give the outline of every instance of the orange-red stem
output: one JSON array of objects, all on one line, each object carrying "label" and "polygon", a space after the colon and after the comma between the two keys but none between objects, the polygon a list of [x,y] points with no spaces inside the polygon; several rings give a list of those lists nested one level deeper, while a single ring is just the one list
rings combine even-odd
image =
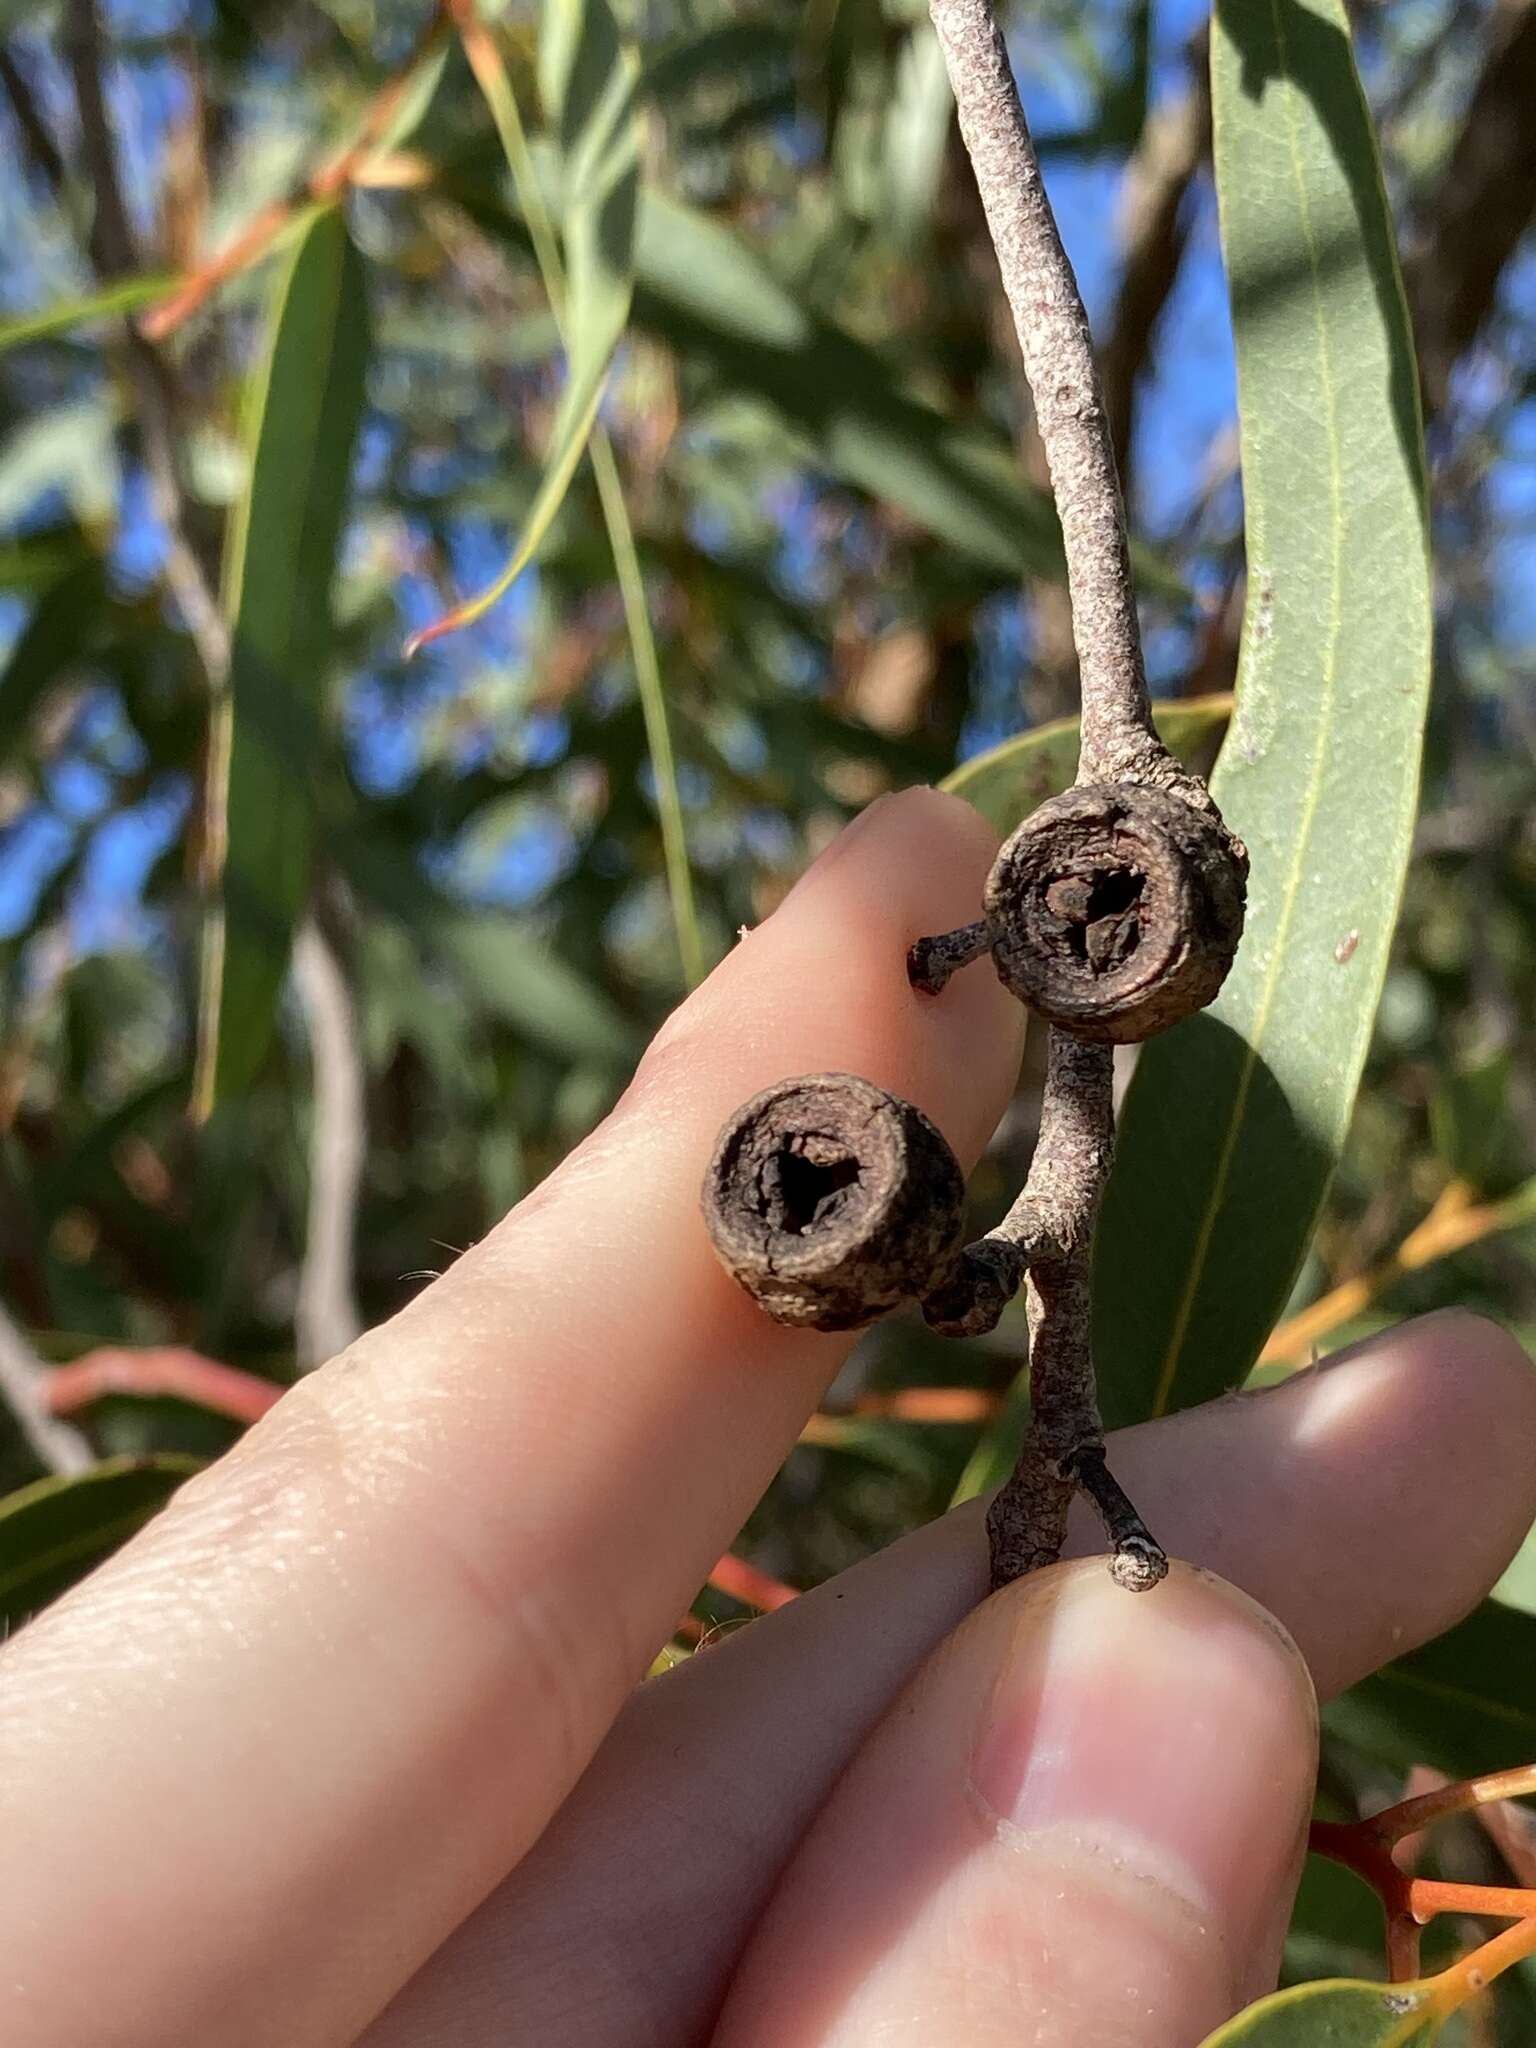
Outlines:
[{"label": "orange-red stem", "polygon": [[103,1346],[52,1372],[46,1385],[46,1402],[55,1416],[73,1415],[109,1394],[126,1394],[143,1398],[172,1397],[182,1399],[243,1424],[253,1424],[281,1398],[283,1388],[257,1376],[176,1346],[139,1350]]},{"label": "orange-red stem", "polygon": [[447,27],[447,13],[439,6],[404,67],[383,86],[369,106],[353,140],[309,175],[287,198],[265,206],[232,240],[184,279],[169,296],[141,316],[138,327],[147,340],[159,341],[174,331],[232,277],[250,267],[264,255],[303,205],[333,201],[345,191],[388,127],[418,68]]}]

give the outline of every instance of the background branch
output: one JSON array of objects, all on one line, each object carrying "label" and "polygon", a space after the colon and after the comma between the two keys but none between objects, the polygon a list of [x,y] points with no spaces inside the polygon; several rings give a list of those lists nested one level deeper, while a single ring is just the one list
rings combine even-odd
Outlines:
[{"label": "background branch", "polygon": [[1118,210],[1122,272],[1100,365],[1108,427],[1123,488],[1129,493],[1138,381],[1151,357],[1154,331],[1176,281],[1188,241],[1188,194],[1210,144],[1209,90],[1203,37],[1200,49],[1192,54],[1194,76],[1186,91],[1150,110],[1136,149],[1126,165]]},{"label": "background branch", "polygon": [[96,1461],[85,1437],[70,1425],[54,1418],[48,1411],[46,1396],[49,1369],[5,1308],[0,1305],[0,1396],[30,1451],[47,1472],[61,1476],[83,1471]]},{"label": "background branch", "polygon": [[[133,392],[154,509],[167,534],[166,579],[213,690],[223,690],[229,671],[229,635],[217,599],[211,538],[192,534],[178,451],[184,399],[171,364],[129,321],[121,329],[121,355]],[[140,266],[135,235],[122,193],[103,81],[104,51],[100,18],[94,0],[67,0],[64,42],[80,120],[81,145],[95,200],[88,236],[89,253],[98,276],[104,283],[136,274]]]},{"label": "background branch", "polygon": [[1477,336],[1493,306],[1504,271],[1536,213],[1536,4],[1532,0],[1501,0],[1487,54],[1449,162],[1422,211],[1418,245],[1405,271],[1416,331],[1427,409],[1432,414],[1444,408],[1452,368]]},{"label": "background branch", "polygon": [[305,1251],[295,1316],[298,1362],[302,1370],[312,1369],[352,1344],[362,1327],[353,1281],[355,1218],[366,1147],[365,1091],[355,1011],[336,956],[312,917],[300,927],[291,956],[293,985],[303,1011],[311,1047],[313,1086],[309,1155],[310,1181]]}]

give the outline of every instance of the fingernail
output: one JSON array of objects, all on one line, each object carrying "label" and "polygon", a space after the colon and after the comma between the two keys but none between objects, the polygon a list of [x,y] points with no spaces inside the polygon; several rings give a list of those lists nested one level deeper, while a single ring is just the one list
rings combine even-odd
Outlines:
[{"label": "fingernail", "polygon": [[1316,1751],[1316,1707],[1305,1665],[1279,1624],[1234,1589],[1184,1565],[1151,1594],[1129,1595],[1111,1582],[1100,1558],[1056,1568],[1017,1588],[1019,1615],[1008,1658],[982,1720],[972,1760],[972,1787],[1006,1832],[1028,1836],[1036,1853],[1049,1835],[1174,1893],[1224,1937],[1230,1955],[1240,1959],[1264,1935],[1289,1880],[1311,1803]]}]

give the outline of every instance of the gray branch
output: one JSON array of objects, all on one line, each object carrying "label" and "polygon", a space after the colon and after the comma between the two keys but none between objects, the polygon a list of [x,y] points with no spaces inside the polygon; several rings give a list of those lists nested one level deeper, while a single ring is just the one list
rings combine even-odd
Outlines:
[{"label": "gray branch", "polygon": [[304,1014],[310,1042],[313,1081],[309,1200],[305,1252],[295,1313],[297,1355],[301,1369],[310,1370],[348,1347],[362,1328],[354,1288],[355,1218],[366,1146],[364,1084],[355,1011],[337,959],[312,918],[301,927],[295,939],[291,964],[294,988]]},{"label": "gray branch", "polygon": [[1001,35],[987,0],[930,0],[956,101],[961,134],[969,155],[1016,329],[1062,528],[1082,689],[1081,783],[1140,782],[1173,789],[1203,809],[1210,803],[1205,791],[1170,755],[1153,728],[1132,582],[1124,512],[1106,410],[1086,312],[1056,226]]},{"label": "gray branch", "polygon": [[[1115,453],[1086,313],[1053,217],[1003,42],[987,0],[930,0],[1022,356],[1063,531],[1083,698],[1078,784],[1139,783],[1170,790],[1202,811],[1212,809],[1204,784],[1184,771],[1163,746],[1152,725]],[[1080,1486],[1098,1506],[1110,1537],[1116,1578],[1135,1590],[1154,1585],[1167,1561],[1106,1469],[1091,1344],[1091,1266],[1094,1226],[1113,1155],[1112,1049],[1052,1025],[1039,1139],[1025,1187],[1002,1226],[969,1250],[954,1296],[924,1308],[941,1328],[987,1327],[1024,1272],[1031,1361],[1032,1426],[1017,1468],[988,1515],[994,1587],[1054,1560],[1062,1551],[1071,1496]],[[960,933],[938,965],[946,975],[977,951],[969,933]],[[920,949],[914,949],[914,980],[930,987]]]}]

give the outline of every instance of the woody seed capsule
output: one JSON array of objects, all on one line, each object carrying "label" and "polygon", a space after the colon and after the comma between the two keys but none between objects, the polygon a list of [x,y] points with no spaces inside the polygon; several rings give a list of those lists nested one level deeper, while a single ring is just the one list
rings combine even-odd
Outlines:
[{"label": "woody seed capsule", "polygon": [[910,1298],[921,1297],[957,1260],[963,1237],[965,1185],[958,1163],[941,1133],[917,1107],[861,1078],[839,1074],[820,1074],[781,1081],[744,1104],[723,1127],[701,1191],[705,1221],[720,1261],[770,1316],[785,1324],[835,1330],[860,1327]]},{"label": "woody seed capsule", "polygon": [[1046,1019],[1082,1039],[1127,1043],[1148,1038],[1213,1000],[1230,966],[1244,925],[1247,851],[1216,817],[1157,787],[1119,784],[1079,786],[1043,803],[1004,844],[984,891],[987,933],[998,975],[1013,994]]}]

